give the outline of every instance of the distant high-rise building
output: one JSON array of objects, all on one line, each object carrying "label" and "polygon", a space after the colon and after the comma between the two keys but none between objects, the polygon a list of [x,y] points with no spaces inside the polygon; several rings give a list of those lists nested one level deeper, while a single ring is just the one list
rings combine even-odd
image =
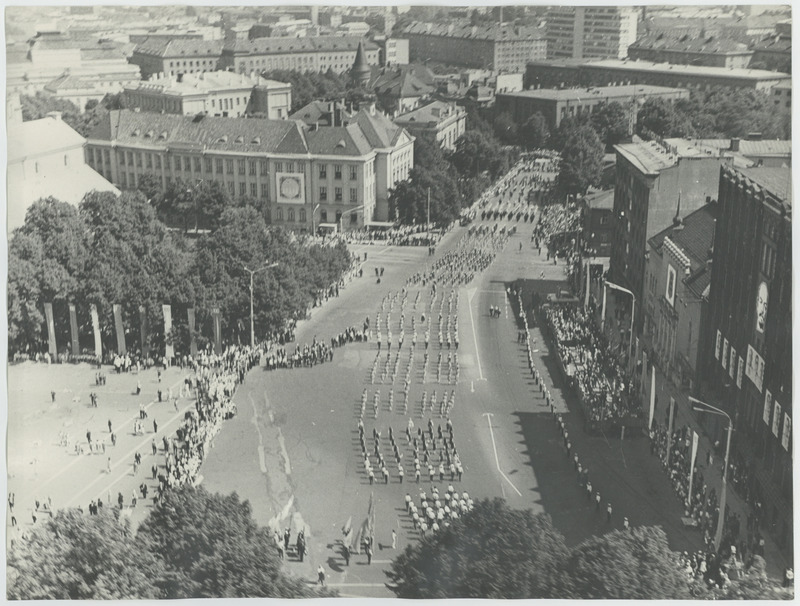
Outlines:
[{"label": "distant high-rise building", "polygon": [[624,58],[627,54],[628,46],[635,42],[637,35],[638,12],[634,7],[570,6],[558,6],[549,8],[546,18],[547,59]]}]

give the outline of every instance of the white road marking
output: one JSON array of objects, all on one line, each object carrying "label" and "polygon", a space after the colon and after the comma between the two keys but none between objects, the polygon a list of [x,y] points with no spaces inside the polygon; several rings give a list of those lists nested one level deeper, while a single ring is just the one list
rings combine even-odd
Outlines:
[{"label": "white road marking", "polygon": [[522,494],[508,477],[502,470],[499,463],[499,459],[496,447],[496,442],[493,433],[491,422],[492,413],[483,413],[487,418],[487,423],[489,428],[492,441],[493,448],[496,461],[496,466],[498,471],[519,496],[522,496]]},{"label": "white road marking", "polygon": [[484,380],[482,372],[482,366],[480,360],[480,356],[479,349],[477,341],[477,332],[475,328],[474,319],[472,308],[472,300],[476,291],[472,290],[469,294],[469,302],[468,306],[470,314],[470,319],[474,342],[476,359],[478,364],[479,374],[480,380]]},{"label": "white road marking", "polygon": [[[327,583],[327,586],[334,587],[371,587],[378,588],[376,587],[386,588],[385,584],[381,583],[343,583]],[[372,563],[375,563],[374,559]]]}]

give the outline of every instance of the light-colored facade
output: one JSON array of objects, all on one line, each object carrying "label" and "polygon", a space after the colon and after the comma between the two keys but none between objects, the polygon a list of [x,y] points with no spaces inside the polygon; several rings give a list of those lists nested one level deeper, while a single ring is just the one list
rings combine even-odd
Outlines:
[{"label": "light-colored facade", "polygon": [[636,39],[639,13],[634,7],[592,6],[559,6],[548,8],[546,19],[547,59],[624,58],[627,54],[627,49]]},{"label": "light-colored facade", "polygon": [[545,60],[546,56],[546,42],[541,31],[533,28],[519,27],[508,24],[496,24],[485,26],[473,26],[467,23],[452,23],[446,24],[419,22],[412,22],[401,31],[400,36],[408,40],[410,60],[416,62],[435,61],[451,65],[488,69],[500,73],[513,73],[522,72],[529,61]]},{"label": "light-colored facade", "polygon": [[220,69],[220,59],[223,44],[221,40],[174,39],[173,40],[152,39],[136,46],[129,62],[140,67],[143,80],[147,79],[156,74],[163,74],[170,77],[176,77],[180,74],[190,74],[215,71]]},{"label": "light-colored facade", "polygon": [[[634,102],[642,102],[648,99],[660,98],[672,101],[689,98],[689,90],[645,85],[624,85],[618,86],[560,89],[539,89],[498,94],[496,98],[496,104],[499,112],[509,112],[517,123],[522,124],[535,113],[541,113],[547,121],[549,129],[557,129],[564,118],[590,114],[606,104],[614,102],[627,106]],[[631,127],[635,115],[632,114]]]},{"label": "light-colored facade", "polygon": [[268,222],[310,232],[313,223],[343,220],[342,228],[360,227],[373,220],[386,220],[389,190],[398,181],[406,178],[413,164],[413,138],[400,128],[385,133],[377,132],[385,123],[366,112],[346,126],[307,128],[299,122],[287,120],[203,117],[199,119],[186,116],[142,113],[128,110],[111,111],[89,137],[86,152],[88,164],[122,189],[135,189],[144,175],[155,177],[164,189],[178,179],[190,182],[209,180],[219,182],[234,199],[251,199],[262,203]]},{"label": "light-colored facade", "polygon": [[320,36],[309,38],[262,38],[251,40],[238,40],[226,46],[221,55],[221,69],[231,70],[240,73],[268,71],[280,69],[304,72],[324,72],[330,69],[337,73],[346,73],[354,63],[359,42],[364,42],[366,62],[370,65],[378,65],[380,49],[373,43],[358,37],[344,36]]},{"label": "light-colored facade", "polygon": [[120,193],[118,189],[87,165],[84,158],[85,139],[62,120],[58,112],[54,112],[45,118],[26,122],[8,122],[7,201],[7,228],[9,232],[23,224],[27,210],[36,200],[50,196],[77,206],[85,194],[93,190]]},{"label": "light-colored facade", "polygon": [[202,113],[219,117],[238,117],[257,114],[270,119],[287,119],[291,103],[291,84],[266,79],[254,74],[249,75],[218,71],[187,74],[177,78],[158,74],[149,80],[125,89],[125,107],[145,111],[190,115]]},{"label": "light-colored facade", "polygon": [[792,97],[791,99],[792,91],[791,82],[786,82],[775,86],[770,90],[773,102],[773,109],[775,112],[785,116],[791,115]]},{"label": "light-colored facade", "polygon": [[456,146],[456,141],[465,133],[467,116],[466,111],[456,104],[439,101],[436,101],[420,108],[399,116],[394,119],[395,124],[399,125],[415,136],[429,135],[434,137],[441,147],[448,150],[454,150]]},{"label": "light-colored facade", "polygon": [[685,35],[672,37],[660,34],[644,36],[635,41],[628,49],[627,57],[632,60],[641,60],[662,63],[719,67],[726,68],[747,68],[753,56],[753,50],[743,43],[727,38],[711,35],[696,37]]},{"label": "light-colored facade", "polygon": [[86,106],[89,101],[100,101],[109,92],[103,88],[91,83],[85,81],[80,78],[66,74],[48,83],[43,89],[45,93],[58,99],[71,102],[75,105],[83,112]]}]

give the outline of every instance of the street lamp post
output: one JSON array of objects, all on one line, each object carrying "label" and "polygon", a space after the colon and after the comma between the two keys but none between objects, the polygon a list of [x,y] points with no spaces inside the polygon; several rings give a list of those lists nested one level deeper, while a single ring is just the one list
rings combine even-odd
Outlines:
[{"label": "street lamp post", "polygon": [[255,343],[254,330],[254,277],[255,273],[275,267],[279,264],[277,263],[271,263],[252,270],[245,266],[243,267],[250,275],[250,325],[251,347],[254,347]]},{"label": "street lamp post", "polygon": [[733,424],[731,417],[724,411],[716,407],[701,401],[693,397],[688,397],[689,401],[693,404],[693,410],[710,414],[714,414],[725,417],[728,421],[726,448],[723,470],[718,519],[715,537],[715,546],[718,552],[722,538],[725,516],[727,489],[727,473]]},{"label": "street lamp post", "polygon": [[634,327],[636,296],[629,290],[616,284],[606,280],[604,283],[604,294],[603,317],[603,327],[604,329],[605,313],[605,305],[606,287],[612,288],[612,289],[629,294],[632,298],[631,326],[630,327],[628,361],[630,366],[632,362],[632,347],[634,335]]}]

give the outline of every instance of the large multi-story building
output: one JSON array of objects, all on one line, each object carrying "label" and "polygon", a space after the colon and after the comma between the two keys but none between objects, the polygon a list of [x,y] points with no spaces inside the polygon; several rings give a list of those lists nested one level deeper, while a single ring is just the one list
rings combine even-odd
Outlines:
[{"label": "large multi-story building", "polygon": [[792,42],[790,33],[788,34],[776,34],[765,36],[752,45],[753,56],[749,67],[791,73],[792,47]]},{"label": "large multi-story building", "polygon": [[624,58],[627,54],[628,46],[636,40],[639,12],[634,7],[592,6],[556,6],[548,8],[546,16],[547,59]]},{"label": "large multi-story building", "polygon": [[523,123],[536,112],[542,114],[551,130],[557,128],[565,117],[591,114],[597,109],[609,103],[614,102],[627,106],[635,102],[642,102],[648,99],[660,98],[672,101],[689,98],[689,90],[647,85],[625,85],[619,86],[555,89],[537,89],[497,94],[496,101],[498,112],[509,112],[517,123]]},{"label": "large multi-story building", "polygon": [[639,308],[644,317],[644,336],[649,350],[654,353],[660,369],[676,383],[694,389],[699,377],[701,349],[703,345],[701,327],[706,318],[708,293],[711,276],[711,259],[718,208],[717,200],[713,200],[683,218],[678,209],[671,225],[649,239],[646,256],[644,300]]},{"label": "large multi-story building", "polygon": [[67,75],[80,80],[82,86],[91,86],[93,93],[102,96],[108,93],[119,93],[124,86],[140,79],[139,67],[128,63],[124,45],[92,39],[77,39],[57,33],[50,35],[39,35],[30,42],[25,51],[25,45],[9,54],[6,65],[6,87],[10,93],[33,94],[60,77]]},{"label": "large multi-story building", "polygon": [[[793,465],[792,434],[792,229],[791,170],[787,168],[755,168],[737,169],[723,167],[719,182],[720,217],[717,221],[709,299],[709,323],[704,335],[706,355],[703,373],[709,384],[707,399],[716,403],[730,414],[734,423],[732,461],[740,471],[754,502],[760,503],[760,527],[769,530],[785,553],[791,554],[793,533],[792,482]],[[710,430],[715,439],[724,440],[725,418],[709,417]]]},{"label": "large multi-story building", "polygon": [[456,141],[465,133],[466,127],[467,113],[463,108],[455,104],[442,101],[436,101],[396,117],[393,122],[405,129],[416,137],[423,136],[431,136],[438,142],[443,149],[454,150]]},{"label": "large multi-story building", "polygon": [[220,117],[238,117],[246,115],[257,115],[271,119],[287,119],[291,105],[291,84],[266,79],[254,74],[248,75],[222,71],[215,71],[173,77],[159,74],[150,79],[124,89],[125,107],[147,111],[191,115],[202,113]]},{"label": "large multi-story building", "polygon": [[582,243],[585,253],[594,257],[609,257],[611,250],[611,244],[614,223],[613,219],[614,189],[608,189],[591,192],[579,200],[581,211]]},{"label": "large multi-story building", "polygon": [[24,122],[9,120],[8,128],[7,193],[7,228],[9,232],[23,224],[27,210],[36,200],[50,196],[77,206],[88,192],[95,190],[119,193],[118,189],[85,163],[84,154],[85,139],[62,120],[59,112],[52,112],[46,118]]},{"label": "large multi-story building", "polygon": [[770,90],[773,101],[773,109],[775,112],[784,116],[791,116],[791,107],[792,103],[791,94],[791,83],[789,82],[777,85]]},{"label": "large multi-story building", "polygon": [[407,178],[413,163],[413,137],[374,110],[362,110],[345,126],[308,128],[298,121],[156,114],[126,110],[116,110],[110,112],[88,137],[86,152],[87,163],[107,179],[123,189],[136,188],[144,175],[155,177],[163,189],[179,179],[188,182],[211,180],[222,184],[233,198],[259,200],[265,207],[267,221],[299,230],[310,230],[315,219],[323,222],[342,221],[344,227],[360,227],[369,222],[388,219],[388,192],[397,182]]},{"label": "large multi-story building", "polygon": [[241,73],[268,71],[280,69],[304,72],[324,72],[330,69],[339,74],[349,71],[354,62],[359,44],[363,42],[366,62],[370,65],[378,65],[380,50],[378,46],[359,37],[345,36],[320,36],[309,38],[261,38],[250,40],[238,40],[226,45],[221,54],[221,68]]},{"label": "large multi-story building", "polygon": [[642,60],[657,63],[663,63],[731,68],[747,68],[753,56],[753,50],[743,43],[732,39],[711,35],[700,37],[693,37],[686,34],[679,36],[669,36],[662,34],[642,36],[628,47],[627,58],[633,60]]},{"label": "large multi-story building", "polygon": [[748,89],[766,91],[777,85],[791,82],[791,74],[757,69],[727,68],[687,65],[675,65],[645,61],[615,60],[608,59],[593,61],[571,60],[532,63],[528,65],[525,81],[528,87],[589,86],[605,86],[625,84],[646,84],[708,91],[713,90],[727,90]]},{"label": "large multi-story building", "polygon": [[220,60],[223,44],[222,40],[168,39],[157,38],[148,40],[136,46],[130,58],[131,63],[139,66],[143,79],[147,79],[156,74],[163,74],[170,77],[176,77],[180,75],[216,71],[220,69]]},{"label": "large multi-story building", "polygon": [[467,23],[442,23],[412,22],[404,28],[399,35],[409,41],[410,61],[422,63],[429,61],[444,63],[450,65],[489,69],[501,73],[523,72],[528,62],[546,59],[546,42],[541,31],[534,28],[513,26],[509,24],[497,24],[474,26]]},{"label": "large multi-story building", "polygon": [[[614,146],[617,155],[614,206],[615,230],[612,243],[610,272],[613,280],[633,292],[638,302],[643,301],[647,244],[648,240],[671,224],[680,200],[680,210],[686,214],[693,212],[717,195],[720,165],[731,160],[724,154],[711,154],[682,139],[655,139],[651,141],[626,143]],[[636,321],[637,332],[641,332],[643,321],[642,314],[637,314]]]}]

